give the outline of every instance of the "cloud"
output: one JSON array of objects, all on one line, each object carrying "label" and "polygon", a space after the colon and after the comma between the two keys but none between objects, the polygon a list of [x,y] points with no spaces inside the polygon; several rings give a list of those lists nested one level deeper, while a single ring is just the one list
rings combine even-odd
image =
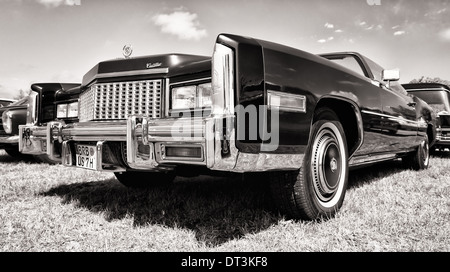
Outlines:
[{"label": "cloud", "polygon": [[164,33],[171,34],[176,36],[182,40],[199,40],[207,36],[207,30],[199,28],[200,23],[199,23],[197,14],[186,11],[176,11],[169,14],[158,14],[152,18],[155,25],[161,27],[161,31]]},{"label": "cloud", "polygon": [[327,22],[324,26],[325,28],[332,29],[334,28],[334,25],[330,23]]},{"label": "cloud", "polygon": [[331,36],[326,39],[321,39],[316,42],[320,43],[324,43],[334,40],[334,37]]},{"label": "cloud", "polygon": [[335,33],[343,33],[343,30],[339,29],[335,30]]},{"label": "cloud", "polygon": [[450,41],[450,28],[448,28],[448,29],[440,31],[439,34],[439,35],[441,38],[442,39],[445,41]]},{"label": "cloud", "polygon": [[402,31],[398,31],[394,32],[394,34],[392,35],[396,36],[400,36],[406,34],[406,31],[400,30]]},{"label": "cloud", "polygon": [[71,6],[79,5],[81,4],[81,0],[37,0],[37,2],[46,6],[47,7],[57,7],[62,5]]}]

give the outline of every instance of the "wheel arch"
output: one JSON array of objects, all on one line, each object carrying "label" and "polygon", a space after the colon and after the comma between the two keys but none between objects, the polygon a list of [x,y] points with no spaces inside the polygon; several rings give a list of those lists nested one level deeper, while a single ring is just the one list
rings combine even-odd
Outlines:
[{"label": "wheel arch", "polygon": [[430,148],[431,148],[435,145],[436,141],[436,128],[433,124],[429,123],[427,127],[427,129],[426,133],[428,137],[429,143]]},{"label": "wheel arch", "polygon": [[327,96],[320,99],[316,105],[311,125],[318,120],[317,119],[316,112],[321,108],[327,107],[334,111],[338,117],[340,122],[344,129],[347,142],[349,158],[349,160],[358,149],[359,149],[363,142],[364,133],[363,122],[361,112],[359,106],[353,101],[345,98],[339,97]]}]

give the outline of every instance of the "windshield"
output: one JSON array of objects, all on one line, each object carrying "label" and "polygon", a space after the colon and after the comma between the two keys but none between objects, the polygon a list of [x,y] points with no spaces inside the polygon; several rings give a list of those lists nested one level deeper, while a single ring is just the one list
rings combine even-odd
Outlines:
[{"label": "windshield", "polygon": [[0,100],[0,108],[6,106],[10,105],[13,101],[14,102],[15,101]]},{"label": "windshield", "polygon": [[332,61],[353,71],[365,77],[366,76],[358,61],[356,60],[354,56],[350,55],[346,56],[332,57],[325,57],[329,60]]},{"label": "windshield", "polygon": [[414,91],[413,94],[428,103],[433,109],[437,113],[444,111],[450,112],[450,96],[448,92],[444,91]]},{"label": "windshield", "polygon": [[10,106],[15,106],[26,105],[28,102],[28,97],[25,97],[9,105]]}]

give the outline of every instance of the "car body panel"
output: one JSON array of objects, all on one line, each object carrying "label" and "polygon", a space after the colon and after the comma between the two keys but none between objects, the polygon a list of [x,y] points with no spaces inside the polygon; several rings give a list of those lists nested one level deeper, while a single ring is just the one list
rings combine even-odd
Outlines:
[{"label": "car body panel", "polygon": [[6,133],[3,126],[3,121],[0,121],[0,148],[7,148],[13,146],[17,146],[19,141],[18,134],[19,136],[19,126],[26,123],[27,116],[28,98],[26,97],[12,103],[7,106],[0,108],[0,117],[7,113],[11,116],[11,133]]}]

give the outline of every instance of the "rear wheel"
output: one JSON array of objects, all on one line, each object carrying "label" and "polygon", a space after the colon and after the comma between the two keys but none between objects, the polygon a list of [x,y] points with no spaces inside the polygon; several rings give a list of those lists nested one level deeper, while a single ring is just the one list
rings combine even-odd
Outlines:
[{"label": "rear wheel", "polygon": [[343,128],[333,111],[329,110],[322,110],[319,117],[326,117],[334,120],[320,120],[315,122],[312,128],[311,136],[300,171],[290,172],[275,173],[271,183],[271,187],[275,202],[277,203],[281,211],[294,218],[309,220],[328,218],[334,215],[341,207],[344,199],[348,181],[348,157],[347,144]]},{"label": "rear wheel", "polygon": [[143,188],[160,187],[169,186],[172,184],[175,177],[174,173],[166,172],[168,173],[158,172],[142,172],[128,171],[126,172],[122,172],[114,173],[116,177],[120,183],[127,187],[134,188]]},{"label": "rear wheel", "polygon": [[402,160],[405,166],[416,171],[423,170],[427,169],[429,165],[430,151],[428,139],[428,137],[425,137],[422,141],[418,147],[416,151],[403,158]]}]

